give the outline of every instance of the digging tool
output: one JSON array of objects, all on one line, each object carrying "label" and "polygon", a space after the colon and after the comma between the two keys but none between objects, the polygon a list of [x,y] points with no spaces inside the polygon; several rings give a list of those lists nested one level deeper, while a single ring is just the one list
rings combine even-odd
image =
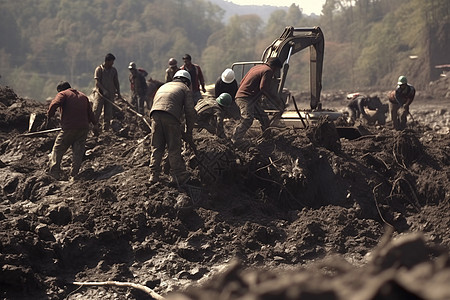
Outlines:
[{"label": "digging tool", "polygon": [[29,126],[28,131],[31,131],[37,115],[36,113],[31,113],[30,116],[29,122]]},{"label": "digging tool", "polygon": [[409,111],[408,109],[408,114],[411,118],[413,122],[414,124],[415,122],[415,120],[413,116]]},{"label": "digging tool", "polygon": [[296,102],[294,97],[292,95],[292,98],[294,105],[296,111],[305,129],[306,127],[307,129],[307,127],[305,123],[304,119],[299,110]]},{"label": "digging tool", "polygon": [[143,119],[143,120],[147,125],[150,129],[150,125],[145,118],[144,115],[143,115],[139,113],[133,109],[131,104],[125,99],[123,97],[119,97],[121,98],[117,98],[122,101],[127,105],[127,109],[139,117]]},{"label": "digging tool", "polygon": [[37,135],[50,133],[53,132],[59,131],[63,128],[52,128],[54,129],[49,129],[35,132],[31,132],[19,135],[22,136],[33,136]]},{"label": "digging tool", "polygon": [[[144,122],[148,127],[151,131],[151,127],[149,123],[142,114],[139,113],[134,110],[128,106],[127,105],[127,110],[128,110],[133,113],[144,121]],[[97,93],[101,96],[100,97],[121,111],[123,111],[123,109],[112,101],[101,94],[102,93],[96,92]],[[122,98],[117,98],[122,100],[125,102],[129,105],[129,104],[126,100]]]}]

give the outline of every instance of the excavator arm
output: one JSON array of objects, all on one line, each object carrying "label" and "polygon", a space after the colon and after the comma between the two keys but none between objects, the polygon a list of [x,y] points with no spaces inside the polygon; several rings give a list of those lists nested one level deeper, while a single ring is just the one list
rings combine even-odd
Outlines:
[{"label": "excavator arm", "polygon": [[284,63],[278,86],[278,94],[281,94],[284,87],[289,69],[289,62],[292,55],[306,48],[310,47],[310,93],[311,97],[310,102],[311,109],[321,108],[320,97],[322,86],[322,74],[324,54],[324,37],[322,31],[319,27],[301,27],[303,28],[286,27],[281,36],[265,49],[261,59],[263,62],[272,57],[278,57]]}]

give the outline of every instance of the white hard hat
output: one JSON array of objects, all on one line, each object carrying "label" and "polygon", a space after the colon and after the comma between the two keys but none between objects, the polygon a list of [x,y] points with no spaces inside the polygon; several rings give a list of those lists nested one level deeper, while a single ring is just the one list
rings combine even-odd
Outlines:
[{"label": "white hard hat", "polygon": [[180,70],[175,73],[173,78],[184,78],[189,80],[190,83],[191,81],[191,75],[185,70]]},{"label": "white hard hat", "polygon": [[228,68],[226,69],[225,69],[221,76],[222,81],[226,83],[230,83],[234,81],[235,79],[235,74],[233,70],[229,68]]},{"label": "white hard hat", "polygon": [[127,67],[130,69],[136,69],[136,63],[134,62],[130,62],[129,66]]},{"label": "white hard hat", "polygon": [[172,66],[176,66],[178,62],[177,61],[175,58],[170,58],[168,62],[169,65]]}]

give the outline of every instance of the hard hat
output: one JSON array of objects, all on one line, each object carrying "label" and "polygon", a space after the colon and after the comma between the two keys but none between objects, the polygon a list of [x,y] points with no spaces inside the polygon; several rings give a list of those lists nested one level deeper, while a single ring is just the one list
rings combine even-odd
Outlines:
[{"label": "hard hat", "polygon": [[185,70],[180,70],[175,73],[173,78],[175,79],[176,78],[184,78],[190,81],[188,82],[191,82],[191,77],[189,73]]},{"label": "hard hat", "polygon": [[221,76],[222,81],[226,83],[230,83],[234,81],[235,79],[235,74],[233,70],[229,68],[228,68],[224,70]]},{"label": "hard hat", "polygon": [[217,103],[222,106],[226,107],[230,106],[232,102],[232,98],[230,94],[228,93],[223,93],[219,95],[220,96],[216,98]]},{"label": "hard hat", "polygon": [[130,62],[129,67],[128,65],[128,69],[136,69],[136,63],[134,62]]},{"label": "hard hat", "polygon": [[399,76],[398,81],[398,85],[407,84],[407,77],[402,75],[403,76]]},{"label": "hard hat", "polygon": [[174,58],[170,58],[168,62],[169,65],[172,66],[176,66],[177,64],[177,60]]}]

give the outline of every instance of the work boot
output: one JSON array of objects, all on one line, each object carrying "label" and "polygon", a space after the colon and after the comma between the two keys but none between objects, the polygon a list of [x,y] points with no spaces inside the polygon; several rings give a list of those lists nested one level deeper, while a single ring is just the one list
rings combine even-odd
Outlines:
[{"label": "work boot", "polygon": [[48,175],[52,176],[54,179],[59,180],[61,179],[61,170],[59,169],[53,168],[48,171]]}]

